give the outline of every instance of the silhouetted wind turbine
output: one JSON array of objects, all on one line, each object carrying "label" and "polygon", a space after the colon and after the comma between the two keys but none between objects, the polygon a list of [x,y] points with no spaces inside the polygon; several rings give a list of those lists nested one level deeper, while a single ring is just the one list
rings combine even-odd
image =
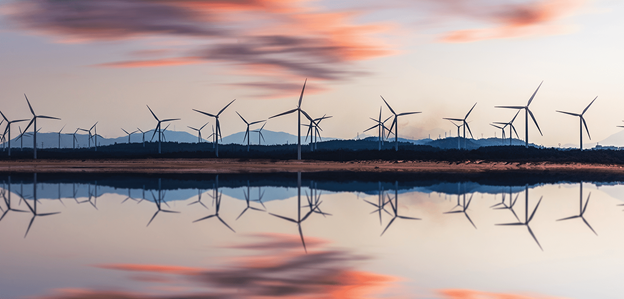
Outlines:
[{"label": "silhouetted wind turbine", "polygon": [[503,142],[504,145],[504,139],[506,138],[505,135],[505,126],[502,127],[495,124],[489,124],[492,126],[496,128],[501,129],[502,136],[501,138]]},{"label": "silhouetted wind turbine", "polygon": [[217,158],[218,156],[218,143],[220,138],[222,138],[219,119],[220,114],[230,106],[235,100],[236,99],[234,99],[224,107],[216,114],[212,114],[195,109],[192,109],[195,111],[202,114],[212,117],[214,117],[216,122],[216,131],[212,133],[217,135],[214,135],[214,140],[213,144],[215,147],[215,154]]},{"label": "silhouetted wind turbine", "polygon": [[543,197],[541,197],[530,216],[530,218],[528,213],[529,205],[528,207],[529,202],[528,195],[528,185],[525,185],[525,218],[524,222],[521,221],[514,223],[497,224],[497,225],[506,226],[526,226],[529,232],[535,241],[542,251],[543,251],[543,249],[540,244],[530,227],[529,225],[535,214],[535,213],[539,206]]},{"label": "silhouetted wind turbine", "polygon": [[265,122],[266,120],[255,121],[250,123],[245,120],[238,112],[236,112],[238,115],[245,123],[247,125],[243,141],[244,143],[246,138],[247,142],[247,150],[249,153],[250,147],[250,126],[255,124]]},{"label": "silhouetted wind turbine", "polygon": [[317,137],[322,140],[320,132],[323,129],[320,127],[320,123],[322,120],[332,118],[332,116],[328,116],[324,115],[323,117],[313,119],[308,125],[302,125],[308,127],[308,131],[307,131],[305,140],[306,142],[309,135],[311,140],[310,142],[310,146],[312,151],[316,149],[317,139]]},{"label": "silhouetted wind turbine", "polygon": [[475,103],[463,119],[453,118],[444,118],[444,119],[452,121],[455,121],[462,122],[463,130],[463,136],[465,143],[465,148],[466,146],[466,128],[467,128],[471,136],[471,138],[474,138],[472,134],[467,121],[466,121],[468,117],[473,110],[477,103]]},{"label": "silhouetted wind turbine", "polygon": [[65,126],[65,125],[59,130],[58,135],[58,147],[60,150],[61,146],[61,133]]},{"label": "silhouetted wind turbine", "polygon": [[206,122],[205,124],[198,129],[199,128],[196,128],[188,126],[187,127],[193,130],[198,132],[198,143],[201,143],[202,138],[201,131],[209,122]]},{"label": "silhouetted wind turbine", "polygon": [[395,151],[398,151],[398,117],[413,114],[418,114],[422,112],[406,112],[397,114],[383,97],[384,96],[380,96],[391,112],[394,116],[394,117],[391,127],[390,125],[391,132],[394,125],[395,141]]},{"label": "silhouetted wind turbine", "polygon": [[137,132],[138,131],[129,132],[122,128],[121,127],[122,131],[124,131],[128,136],[128,144],[132,143],[131,142],[131,135]]},{"label": "silhouetted wind turbine", "polygon": [[302,88],[302,89],[297,108],[275,115],[269,118],[269,119],[289,114],[291,113],[298,112],[298,122],[297,126],[298,130],[298,160],[301,160],[301,114],[303,113],[306,118],[311,121],[314,122],[312,118],[303,110],[301,108],[302,101],[306,83],[307,83],[307,77]]},{"label": "silhouetted wind turbine", "polygon": [[0,113],[5,121],[7,122],[5,130],[2,136],[4,137],[4,136],[8,134],[8,139],[7,137],[8,143],[8,156],[11,156],[11,124],[20,122],[27,121],[27,119],[14,120],[12,121],[8,120],[8,119],[0,110]]},{"label": "silhouetted wind turbine", "polygon": [[76,135],[79,130],[82,130],[79,128],[78,127],[72,135],[73,136],[72,140],[73,144],[72,148],[75,149],[75,147],[77,139]]},{"label": "silhouetted wind turbine", "polygon": [[363,133],[378,127],[378,150],[381,150],[382,140],[383,142],[384,136],[385,128],[384,124],[390,117],[383,121],[381,121],[381,115],[382,109],[380,106],[380,111],[379,116],[377,120],[372,118],[369,119],[373,120],[377,124],[363,131]]},{"label": "silhouetted wind turbine", "polygon": [[161,129],[161,123],[173,121],[180,120],[180,118],[174,119],[166,119],[160,120],[151,109],[148,105],[146,105],[153,116],[157,121],[157,125],[155,129],[154,128],[154,133],[152,137],[152,140],[156,134],[157,133],[159,134],[158,145],[158,152],[160,155],[161,151],[161,138],[162,134]]},{"label": "silhouetted wind turbine", "polygon": [[410,217],[398,215],[398,181],[395,181],[395,196],[394,198],[395,202],[393,203],[391,197],[390,199],[388,194],[388,200],[390,204],[394,214],[393,218],[390,221],[382,233],[381,236],[385,233],[390,226],[397,218],[401,219],[414,220],[421,220],[420,218]]},{"label": "silhouetted wind turbine", "polygon": [[261,137],[263,141],[264,139],[262,132],[263,129],[266,124],[266,122],[265,122],[260,129],[252,131],[253,132],[257,132],[259,134],[258,139],[259,137],[259,141],[258,145],[261,145]]},{"label": "silhouetted wind turbine", "polygon": [[457,133],[458,145],[458,149],[461,149],[460,141],[461,139],[460,129],[463,125],[463,123],[459,125],[454,122],[455,121],[450,121],[453,125],[457,127]]},{"label": "silhouetted wind turbine", "polygon": [[580,150],[583,150],[583,137],[582,139],[583,131],[583,126],[584,126],[587,132],[589,138],[591,141],[591,137],[585,120],[583,116],[584,114],[597,98],[597,97],[593,100],[592,100],[586,108],[580,114],[562,111],[557,110],[557,112],[570,115],[579,117],[580,123]]},{"label": "silhouetted wind turbine", "polygon": [[526,106],[496,106],[496,108],[500,108],[515,109],[521,110],[524,109],[525,111],[525,136],[526,138],[525,143],[525,147],[528,148],[529,142],[528,140],[529,116],[530,115],[536,126],[541,135],[544,136],[543,135],[532,112],[529,110],[529,106],[533,100],[536,94],[541,86],[543,82],[544,81],[542,81],[529,100]]},{"label": "silhouetted wind turbine", "polygon": [[141,129],[137,127],[137,130],[142,133],[142,139],[143,147],[145,147],[145,134],[148,133],[141,130]]},{"label": "silhouetted wind turbine", "polygon": [[518,110],[514,117],[508,122],[494,122],[494,124],[497,124],[504,125],[503,128],[509,126],[509,138],[510,144],[509,144],[511,147],[512,143],[513,133],[515,133],[518,139],[519,137],[519,136],[513,124],[513,123],[521,110]]},{"label": "silhouetted wind turbine", "polygon": [[582,219],[585,224],[589,227],[592,232],[597,235],[595,231],[591,226],[586,220],[584,217],[584,213],[585,213],[590,199],[591,193],[589,194],[585,203],[585,205],[583,205],[583,190],[582,186],[583,184],[581,181],[580,185],[580,189],[579,198],[580,202],[579,209],[579,214],[574,216],[559,219],[556,221],[560,221],[578,218]]},{"label": "silhouetted wind turbine", "polygon": [[53,117],[49,116],[40,115],[36,115],[26,95],[24,94],[33,117],[25,129],[24,132],[26,132],[31,125],[32,123],[33,127],[33,151],[34,159],[38,158],[37,157],[37,146],[36,142],[37,130],[36,122],[38,118],[60,120],[60,118]]}]

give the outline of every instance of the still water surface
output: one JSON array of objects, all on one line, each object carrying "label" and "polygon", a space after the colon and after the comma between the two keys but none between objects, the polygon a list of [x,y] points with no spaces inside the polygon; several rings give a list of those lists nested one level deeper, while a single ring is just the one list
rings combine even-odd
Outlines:
[{"label": "still water surface", "polygon": [[620,182],[569,182],[518,184],[467,181],[311,180],[304,173],[275,176],[220,176],[177,179],[173,177],[107,177],[103,178],[24,175],[2,176],[0,210],[0,298],[244,298],[443,298],[621,298],[624,291],[620,279],[624,273],[624,206],[624,185]]}]

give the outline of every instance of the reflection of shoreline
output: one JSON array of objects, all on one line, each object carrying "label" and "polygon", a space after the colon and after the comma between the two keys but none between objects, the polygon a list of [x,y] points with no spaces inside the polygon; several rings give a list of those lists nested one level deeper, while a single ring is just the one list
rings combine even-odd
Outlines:
[{"label": "reflection of shoreline", "polygon": [[91,173],[133,173],[156,174],[174,173],[201,174],[298,172],[381,172],[438,173],[461,173],[522,172],[539,173],[543,172],[560,173],[583,173],[624,175],[624,168],[610,164],[535,162],[494,162],[478,161],[450,162],[398,161],[358,161],[340,162],[307,160],[302,161],[286,160],[251,160],[243,161],[239,159],[141,159],[139,160],[43,160],[0,161],[0,172],[22,172]]}]

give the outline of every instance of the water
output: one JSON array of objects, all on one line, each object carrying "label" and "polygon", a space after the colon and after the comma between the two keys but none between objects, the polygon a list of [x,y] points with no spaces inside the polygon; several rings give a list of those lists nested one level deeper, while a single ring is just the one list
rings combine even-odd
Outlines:
[{"label": "water", "polygon": [[519,179],[515,185],[508,180],[482,179],[389,179],[387,175],[357,177],[296,174],[199,176],[185,175],[147,176],[82,174],[78,175],[25,174],[0,177],[2,190],[0,232],[0,298],[244,298],[288,297],[299,298],[620,298],[624,288],[619,280],[624,271],[624,229],[624,185],[618,181],[591,181],[584,179],[559,182],[555,179]]}]

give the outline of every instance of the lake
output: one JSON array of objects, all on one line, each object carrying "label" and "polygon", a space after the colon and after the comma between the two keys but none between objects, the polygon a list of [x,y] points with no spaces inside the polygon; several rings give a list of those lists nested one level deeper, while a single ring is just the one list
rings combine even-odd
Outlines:
[{"label": "lake", "polygon": [[463,179],[457,176],[448,179],[374,174],[360,176],[298,173],[218,175],[10,174],[0,174],[2,199],[0,203],[0,298],[377,298],[515,298],[621,298],[624,288],[619,279],[624,273],[624,181],[594,181],[590,177],[569,179],[531,177],[511,178]]}]

